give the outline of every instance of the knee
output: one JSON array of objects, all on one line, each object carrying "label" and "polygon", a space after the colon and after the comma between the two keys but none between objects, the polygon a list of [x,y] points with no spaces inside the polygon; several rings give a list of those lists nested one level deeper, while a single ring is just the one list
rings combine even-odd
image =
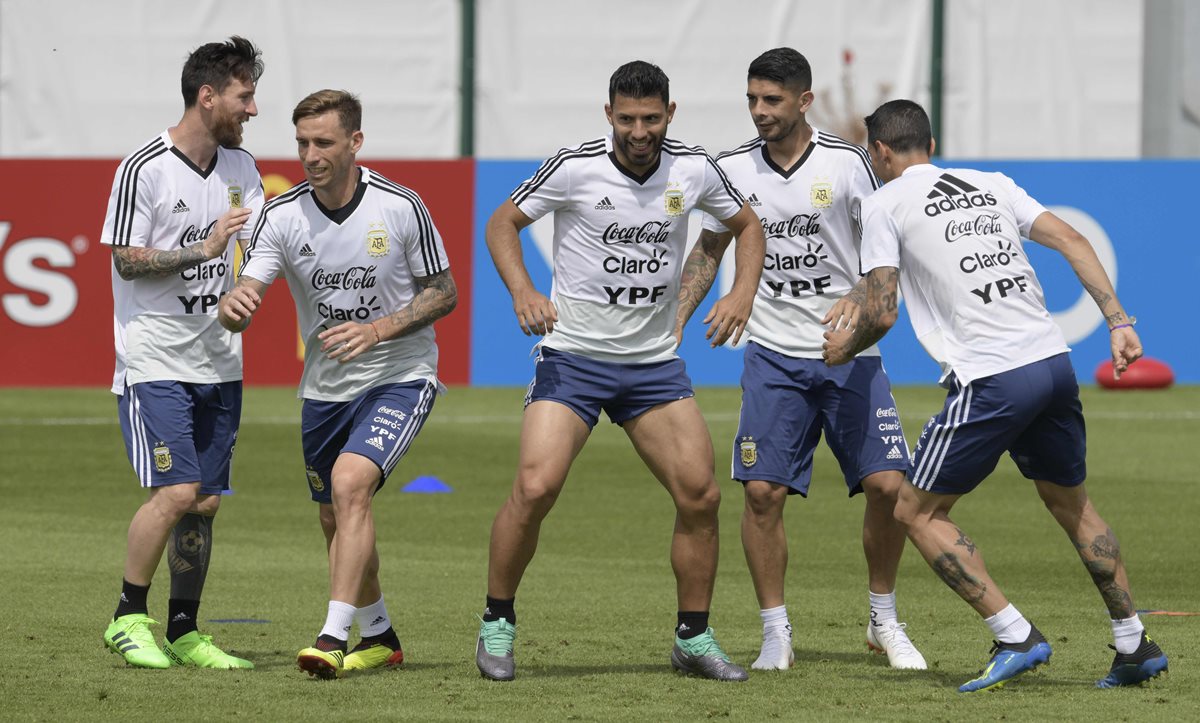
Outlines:
[{"label": "knee", "polygon": [[893,509],[893,515],[896,520],[907,528],[911,529],[919,524],[921,517],[921,509],[917,499],[913,496],[899,493],[896,498]]},{"label": "knee", "polygon": [[177,521],[186,513],[193,510],[197,505],[199,498],[199,483],[184,483],[154,489],[146,505],[164,518],[171,521]]},{"label": "knee", "polygon": [[689,517],[716,517],[718,512],[721,500],[720,490],[715,481],[710,477],[707,484],[691,488],[686,488],[680,492],[676,493],[674,501],[679,514]]},{"label": "knee", "polygon": [[221,499],[219,495],[201,494],[196,497],[196,500],[189,511],[195,513],[208,517],[212,517],[216,515],[219,508]]},{"label": "knee", "polygon": [[511,497],[511,503],[524,514],[533,515],[540,517],[548,513],[556,502],[562,487],[562,482],[557,480],[549,479],[533,470],[523,470],[514,483],[513,491]]},{"label": "knee", "polygon": [[745,501],[745,514],[749,517],[758,519],[775,518],[780,517],[787,495],[787,488],[783,486],[760,481],[751,481],[746,483],[744,487]]},{"label": "knee", "polygon": [[374,484],[366,483],[360,478],[348,476],[340,478],[335,474],[332,481],[332,511],[338,517],[348,514],[360,514],[369,510]]}]

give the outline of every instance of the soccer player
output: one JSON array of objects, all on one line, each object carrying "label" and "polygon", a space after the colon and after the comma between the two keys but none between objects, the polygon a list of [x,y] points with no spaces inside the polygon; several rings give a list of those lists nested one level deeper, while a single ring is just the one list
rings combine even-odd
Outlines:
[{"label": "soccer player", "polygon": [[[418,194],[354,162],[365,138],[361,130],[362,107],[357,97],[345,91],[321,90],[301,100],[292,114],[298,149],[306,180],[267,204],[256,225],[236,287],[220,301],[220,322],[234,332],[245,330],[270,284],[282,273],[291,291],[306,346],[299,396],[303,399],[301,440],[309,487],[327,543],[330,573],[330,597],[326,621],[313,646],[299,651],[298,666],[317,678],[336,678],[345,671],[400,665],[404,656],[381,594],[372,501],[427,419],[439,390],[434,322],[454,309],[458,295],[441,238]],[[347,656],[348,638],[355,621],[362,639]]]},{"label": "soccer player", "polygon": [[1085,489],[1085,432],[1077,382],[1064,338],[1045,307],[1043,291],[1023,250],[1024,237],[1062,253],[1099,308],[1109,326],[1114,373],[1118,376],[1144,353],[1137,335],[1088,239],[1036,202],[1004,174],[942,168],[929,164],[934,145],[928,118],[920,106],[904,99],[883,104],[866,119],[869,150],[875,172],[887,185],[863,202],[863,269],[868,273],[865,299],[855,321],[830,312],[825,358],[830,365],[844,363],[885,334],[897,317],[897,286],[902,291],[916,335],[944,369],[942,382],[949,390],[943,410],[926,425],[918,444],[896,510],[914,544],[941,579],[981,615],[996,637],[992,659],[980,676],[959,686],[961,693],[995,688],[1049,660],[1052,646],[1006,598],[989,575],[975,543],[948,516],[954,504],[990,474],[1006,450],[1022,474],[1033,481],[1044,504],[1068,536],[1097,587],[1112,619],[1116,656],[1108,674],[1096,684],[1103,689],[1143,682],[1167,670],[1167,657],[1147,635],[1134,607],[1118,540],[1091,503]]},{"label": "soccer player", "polygon": [[[478,639],[476,662],[484,678],[509,681],[516,675],[513,649],[517,620],[514,604],[519,582],[536,549],[540,525],[558,497],[572,463],[604,410],[614,423],[621,425],[647,466],[672,497],[677,511],[670,559],[677,580],[678,616],[671,662],[676,669],[711,679],[739,681],[748,677],[720,648],[707,621],[717,563],[719,490],[714,478],[711,439],[676,347],[681,337],[675,322],[679,296],[694,292],[680,289],[689,212],[697,207],[722,220],[738,236],[739,262],[733,290],[717,302],[705,320],[713,345],[740,335],[752,306],[763,254],[762,230],[752,210],[705,152],[665,137],[675,109],[666,75],[655,65],[635,60],[618,68],[611,76],[605,112],[613,132],[554,155],[494,212],[486,227],[486,240],[497,270],[511,293],[518,322],[525,333],[543,336],[524,412],[518,468],[511,494],[495,518],[491,537],[487,596]],[[535,289],[522,260],[519,230],[551,211],[555,214],[554,281],[550,299]]]},{"label": "soccer player", "polygon": [[[233,276],[231,240],[248,234],[247,221],[262,205],[262,184],[252,155],[241,149],[242,125],[257,113],[254,90],[263,70],[260,52],[249,40],[234,36],[227,41],[205,44],[189,54],[182,71],[183,116],[181,120],[122,161],[115,175],[100,242],[112,246],[116,366],[113,384],[126,451],[140,483],[150,491],[129,525],[122,591],[114,617],[102,636],[107,646],[134,666],[156,668],[184,665],[208,668],[253,668],[253,663],[225,653],[197,630],[197,611],[208,570],[220,494],[229,488],[230,464],[240,418],[242,376],[241,343],[216,322],[217,301]],[[158,624],[148,616],[147,594],[165,546],[168,553],[171,585],[165,641],[159,650],[149,626]]]},{"label": "soccer player", "polygon": [[[839,463],[850,495],[866,492],[862,539],[868,570],[869,620],[866,630],[867,646],[886,655],[895,668],[926,669],[926,663],[896,618],[895,584],[906,533],[892,515],[908,462],[908,449],[878,349],[871,345],[845,366],[829,368],[821,360],[825,313],[859,281],[859,206],[878,186],[864,149],[810,126],[805,115],[813,103],[811,67],[804,56],[792,48],[777,48],[762,54],[749,65],[747,92],[750,114],[760,136],[717,158],[718,165],[749,200],[761,220],[767,239],[765,266],[747,333],[739,429],[734,441],[732,477],[744,484],[743,546],[760,607],[764,642],[752,669],[786,669],[793,664],[792,631],[785,604],[784,583],[789,554],[782,513],[789,494],[808,495],[814,452],[823,431]],[[710,285],[731,234],[709,216],[692,257]]]}]

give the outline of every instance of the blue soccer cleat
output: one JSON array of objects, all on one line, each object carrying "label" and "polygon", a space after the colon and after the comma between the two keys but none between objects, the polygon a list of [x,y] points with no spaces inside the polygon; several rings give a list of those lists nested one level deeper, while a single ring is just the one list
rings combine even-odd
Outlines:
[{"label": "blue soccer cleat", "polygon": [[1048,662],[1052,652],[1049,644],[1036,627],[1032,627],[1030,634],[1023,643],[1008,643],[994,642],[992,650],[993,657],[987,666],[978,677],[965,683],[958,688],[959,692],[966,693],[997,689],[1024,673]]},{"label": "blue soccer cleat", "polygon": [[1168,657],[1143,631],[1138,649],[1132,654],[1117,653],[1111,668],[1107,676],[1095,683],[1098,688],[1111,688],[1141,684],[1168,671]]}]

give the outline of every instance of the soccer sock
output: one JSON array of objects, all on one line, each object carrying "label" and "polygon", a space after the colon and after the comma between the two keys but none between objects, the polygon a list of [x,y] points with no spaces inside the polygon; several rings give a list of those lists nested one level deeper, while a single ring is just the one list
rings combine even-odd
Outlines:
[{"label": "soccer sock", "polygon": [[1006,607],[991,617],[985,618],[984,622],[988,625],[998,641],[1002,643],[1020,643],[1027,640],[1033,627],[1011,603]]},{"label": "soccer sock", "polygon": [[1144,627],[1137,614],[1127,619],[1111,619],[1112,626],[1115,642],[1115,647],[1118,653],[1127,654],[1132,654],[1138,649]]},{"label": "soccer sock", "polygon": [[208,569],[211,555],[213,517],[192,513],[185,513],[173,528],[167,549],[169,566],[171,573],[171,598],[174,599],[200,601]]},{"label": "soccer sock", "polygon": [[356,609],[355,618],[360,630],[360,634],[363,638],[379,636],[391,628],[391,622],[386,609],[382,594],[378,601],[370,605]]},{"label": "soccer sock", "polygon": [[200,602],[196,600],[191,600],[175,598],[169,598],[169,615],[166,635],[166,639],[173,643],[180,637],[190,632],[197,630],[197,618]]},{"label": "soccer sock", "polygon": [[322,637],[328,636],[339,640],[344,644],[348,640],[356,609],[352,604],[330,600],[328,606],[327,619],[320,633]]},{"label": "soccer sock", "polygon": [[763,625],[764,635],[777,630],[784,630],[790,625],[785,604],[777,607],[760,610],[760,615]]},{"label": "soccer sock", "polygon": [[678,638],[685,640],[690,639],[698,636],[706,632],[708,627],[709,611],[678,611],[677,616],[677,626],[675,631]]},{"label": "soccer sock", "polygon": [[877,594],[868,590],[870,605],[870,616],[872,624],[877,626],[887,622],[895,622],[897,619],[895,591],[885,594]]},{"label": "soccer sock", "polygon": [[515,598],[503,599],[494,598],[490,596],[486,596],[485,610],[482,618],[484,622],[493,622],[502,618],[508,621],[512,625],[516,626]]},{"label": "soccer sock", "polygon": [[143,586],[133,584],[123,579],[121,595],[113,619],[131,614],[144,614],[148,613],[147,600],[149,585]]}]

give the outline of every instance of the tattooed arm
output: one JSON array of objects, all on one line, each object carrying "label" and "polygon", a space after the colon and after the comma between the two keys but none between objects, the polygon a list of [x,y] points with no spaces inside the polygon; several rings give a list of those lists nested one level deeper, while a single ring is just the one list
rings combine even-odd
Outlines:
[{"label": "tattooed arm", "polygon": [[1036,218],[1030,230],[1030,238],[1040,244],[1057,251],[1065,257],[1085,289],[1093,299],[1103,315],[1110,330],[1110,348],[1114,370],[1114,378],[1118,378],[1134,362],[1143,355],[1143,349],[1138,336],[1132,327],[1134,319],[1126,314],[1120,303],[1107,273],[1101,264],[1090,242],[1071,226],[1047,210]]},{"label": "tattooed arm", "polygon": [[217,220],[210,235],[202,242],[176,250],[168,251],[143,247],[113,246],[113,261],[119,276],[126,281],[141,278],[162,278],[199,265],[224,254],[230,240],[242,229],[252,210],[248,208],[232,208]]},{"label": "tattooed arm", "polygon": [[414,277],[414,282],[419,290],[409,305],[389,315],[366,324],[351,322],[344,323],[322,332],[317,336],[322,342],[322,350],[328,357],[343,363],[354,359],[383,341],[407,335],[427,326],[453,311],[457,303],[457,289],[449,269],[424,277]]},{"label": "tattooed arm", "polygon": [[857,323],[853,328],[835,328],[824,333],[823,357],[827,365],[832,366],[847,363],[860,352],[879,341],[895,323],[898,315],[898,268],[885,266],[872,269],[863,279],[866,289],[865,296]]},{"label": "tattooed arm", "polygon": [[721,260],[733,236],[732,232],[715,232],[703,228],[695,245],[686,260],[682,272],[679,292],[675,336],[681,341],[684,327],[710,289],[716,277]]}]

